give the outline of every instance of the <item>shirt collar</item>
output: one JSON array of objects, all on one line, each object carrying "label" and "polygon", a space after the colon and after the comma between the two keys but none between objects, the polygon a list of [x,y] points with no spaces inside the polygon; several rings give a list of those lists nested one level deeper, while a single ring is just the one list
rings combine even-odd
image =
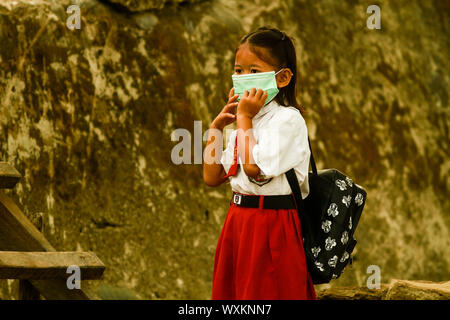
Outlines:
[{"label": "shirt collar", "polygon": [[262,107],[259,111],[253,118],[253,120],[256,120],[261,118],[270,111],[271,111],[278,107],[279,105],[274,98],[274,100],[273,100],[265,106]]}]

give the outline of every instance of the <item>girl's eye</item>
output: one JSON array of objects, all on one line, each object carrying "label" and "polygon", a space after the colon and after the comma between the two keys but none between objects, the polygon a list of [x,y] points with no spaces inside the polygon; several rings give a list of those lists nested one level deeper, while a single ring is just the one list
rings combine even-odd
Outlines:
[{"label": "girl's eye", "polygon": [[251,69],[251,73],[258,73],[259,71],[255,69]]},{"label": "girl's eye", "polygon": [[240,69],[236,69],[235,72],[236,74],[240,74],[241,72],[241,70]]}]

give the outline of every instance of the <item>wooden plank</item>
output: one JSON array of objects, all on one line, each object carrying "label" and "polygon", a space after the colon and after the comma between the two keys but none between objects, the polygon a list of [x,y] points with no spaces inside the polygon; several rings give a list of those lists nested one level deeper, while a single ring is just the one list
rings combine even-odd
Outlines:
[{"label": "wooden plank", "polygon": [[21,175],[14,167],[10,165],[6,162],[0,162],[0,189],[6,188],[9,189],[13,188],[17,184],[21,177]]},{"label": "wooden plank", "polygon": [[13,201],[4,192],[0,190],[0,251],[56,251],[37,228],[29,221],[25,215]]},{"label": "wooden plank", "polygon": [[[53,252],[57,251],[53,247],[47,240],[26,217],[20,209],[15,204],[4,192],[0,190],[0,250],[9,251],[40,251]],[[55,299],[59,300],[66,299],[70,300],[87,299],[98,299],[97,295],[84,286],[82,280],[82,289],[77,289],[69,290],[66,285],[66,280],[57,280],[30,280],[31,284],[38,289],[42,296],[50,300]]]},{"label": "wooden plank", "polygon": [[[41,300],[41,296],[39,290],[34,287],[29,280],[19,280],[19,300]],[[43,228],[42,213],[38,213],[37,215],[36,213],[36,219],[30,219],[30,220],[37,229],[38,229],[41,233]]]},{"label": "wooden plank", "polygon": [[66,279],[73,273],[67,273],[67,267],[74,265],[80,267],[80,280],[87,280],[100,279],[105,269],[104,265],[96,255],[92,252],[24,252],[0,251],[0,279],[54,279],[58,278],[62,279]]}]

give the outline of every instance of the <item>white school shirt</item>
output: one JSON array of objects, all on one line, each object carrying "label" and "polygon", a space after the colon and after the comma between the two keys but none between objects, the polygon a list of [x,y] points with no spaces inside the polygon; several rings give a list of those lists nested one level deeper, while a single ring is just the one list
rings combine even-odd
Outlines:
[{"label": "white school shirt", "polygon": [[[285,107],[273,100],[261,109],[252,119],[253,133],[256,141],[252,153],[255,163],[260,168],[261,174],[256,181],[245,174],[239,152],[238,157],[239,168],[235,176],[230,176],[229,179],[232,190],[239,193],[261,195],[287,195],[293,193],[284,172],[294,168],[300,187],[303,200],[309,193],[308,170],[309,170],[310,152],[308,141],[308,133],[306,123],[299,110],[294,107]],[[236,128],[230,135],[226,148],[222,153],[220,160],[227,174],[233,162],[234,152],[237,130]]]}]

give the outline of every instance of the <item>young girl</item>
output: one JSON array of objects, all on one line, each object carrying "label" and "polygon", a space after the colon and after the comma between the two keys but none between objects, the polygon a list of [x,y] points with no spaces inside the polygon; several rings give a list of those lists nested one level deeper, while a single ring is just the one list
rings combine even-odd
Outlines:
[{"label": "young girl", "polygon": [[[308,174],[310,154],[306,124],[302,115],[304,111],[297,103],[295,90],[297,77],[295,48],[292,41],[285,33],[275,29],[263,27],[245,36],[236,51],[235,62],[234,88],[230,92],[227,104],[211,124],[210,129],[223,131],[224,127],[236,121],[237,129],[232,132],[226,148],[223,152],[205,154],[203,177],[208,186],[217,186],[229,180],[233,193],[228,212],[218,242],[215,254],[212,289],[212,299],[255,299],[316,299],[313,283],[307,270],[299,217],[292,192],[284,173],[294,167],[300,185],[303,199],[309,194]],[[253,87],[238,95],[234,91],[240,84],[269,83],[272,76],[274,87],[269,90]],[[214,141],[209,134],[207,146]]]}]

